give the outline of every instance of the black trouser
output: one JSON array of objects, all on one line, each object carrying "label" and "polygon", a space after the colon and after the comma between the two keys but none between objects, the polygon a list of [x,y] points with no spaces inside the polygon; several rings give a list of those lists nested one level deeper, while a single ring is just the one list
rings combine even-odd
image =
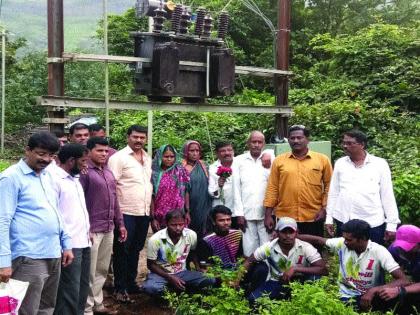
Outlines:
[{"label": "black trouser", "polygon": [[68,266],[61,269],[60,281],[57,296],[57,302],[54,314],[61,315],[83,315],[89,290],[90,259],[90,247],[85,248],[72,248],[74,258],[73,262]]},{"label": "black trouser", "polygon": [[149,226],[150,218],[149,216],[136,216],[123,214],[124,222],[127,233],[127,240],[122,243],[118,240],[119,236],[119,229],[114,229],[114,242],[113,249],[114,253],[113,257],[114,279],[114,283],[115,291],[123,293],[137,288],[136,279],[137,275],[140,251],[143,249],[147,235]]}]

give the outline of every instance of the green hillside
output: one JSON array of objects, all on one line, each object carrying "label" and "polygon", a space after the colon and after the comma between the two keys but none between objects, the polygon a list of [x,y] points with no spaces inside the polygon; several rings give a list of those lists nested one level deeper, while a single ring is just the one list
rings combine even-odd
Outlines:
[{"label": "green hillside", "polygon": [[[47,0],[3,0],[3,5],[0,20],[2,25],[6,26],[7,30],[11,32],[13,36],[26,38],[28,42],[27,50],[47,50]],[[65,39],[65,51],[83,50],[96,51],[100,50],[97,42],[91,38],[95,33],[98,21],[102,18],[103,0],[64,0],[64,7]],[[108,9],[110,13],[120,13],[135,5],[135,0],[108,0]]]}]

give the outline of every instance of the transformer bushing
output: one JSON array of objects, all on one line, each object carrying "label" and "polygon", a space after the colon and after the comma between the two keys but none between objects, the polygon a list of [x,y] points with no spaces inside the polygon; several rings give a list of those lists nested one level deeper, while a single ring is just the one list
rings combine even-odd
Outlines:
[{"label": "transformer bushing", "polygon": [[171,31],[172,31],[176,33],[179,31],[180,23],[181,16],[183,12],[183,8],[182,5],[177,4],[172,14],[171,21]]},{"label": "transformer bushing", "polygon": [[212,24],[213,20],[211,16],[208,14],[204,17],[204,21],[202,37],[207,38],[209,38],[211,34],[211,30],[213,25]]},{"label": "transformer bushing", "polygon": [[229,20],[229,15],[226,11],[221,12],[221,13],[219,17],[218,24],[219,24],[218,29],[218,33],[217,37],[221,39],[224,39],[226,36],[228,28]]},{"label": "transformer bushing", "polygon": [[185,9],[182,15],[181,16],[179,29],[179,33],[182,34],[187,34],[189,25],[190,25],[191,21],[190,22],[191,16],[186,9]]},{"label": "transformer bushing", "polygon": [[158,33],[162,32],[164,20],[166,19],[164,15],[166,14],[165,10],[164,10],[161,5],[158,9],[154,10],[155,14],[155,15],[153,18],[154,22],[153,27],[153,32]]},{"label": "transformer bushing", "polygon": [[194,34],[198,36],[201,36],[202,32],[203,32],[204,18],[206,14],[206,10],[202,8],[199,8],[197,11],[195,26],[195,30]]}]

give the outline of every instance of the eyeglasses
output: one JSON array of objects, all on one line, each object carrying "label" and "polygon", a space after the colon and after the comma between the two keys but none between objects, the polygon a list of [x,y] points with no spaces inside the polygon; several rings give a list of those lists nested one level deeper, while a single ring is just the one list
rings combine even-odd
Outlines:
[{"label": "eyeglasses", "polygon": [[341,146],[351,146],[356,144],[360,144],[358,142],[350,141],[342,141],[341,144]]}]

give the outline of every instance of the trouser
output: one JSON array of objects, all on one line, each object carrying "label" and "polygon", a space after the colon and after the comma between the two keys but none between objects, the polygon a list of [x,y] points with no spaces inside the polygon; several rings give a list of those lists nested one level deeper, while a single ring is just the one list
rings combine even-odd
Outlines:
[{"label": "trouser", "polygon": [[113,231],[103,233],[93,233],[93,243],[91,249],[91,259],[89,279],[89,292],[85,309],[85,314],[93,314],[94,309],[101,306],[103,303],[103,294],[102,289],[106,280],[108,272],[111,257],[114,235]]},{"label": "trouser", "polygon": [[324,235],[324,222],[325,221],[321,220],[320,221],[306,222],[297,222],[298,229],[300,234],[306,234],[323,237]]},{"label": "trouser", "polygon": [[74,259],[72,263],[66,267],[62,267],[59,286],[57,297],[57,303],[54,314],[59,315],[79,315],[84,314],[85,306],[89,290],[90,251],[90,247],[85,248],[72,248]]},{"label": "trouser", "polygon": [[113,247],[114,251],[113,259],[114,277],[114,282],[115,292],[119,292],[123,293],[137,287],[136,280],[138,267],[139,255],[144,246],[148,231],[150,219],[149,216],[136,216],[123,214],[124,224],[127,231],[127,239],[124,243],[119,242],[119,232],[116,228],[114,231],[114,243]]},{"label": "trouser", "polygon": [[[248,298],[250,303],[254,303],[256,299],[257,299],[264,295],[264,294],[268,294],[270,299],[284,299],[289,297],[290,293],[290,288],[286,285],[279,281],[272,280],[268,280],[250,294]],[[317,275],[305,275],[304,276],[293,280],[295,280],[303,282],[308,281],[313,281],[321,278]]]},{"label": "trouser", "polygon": [[248,257],[252,255],[257,248],[265,243],[270,241],[270,235],[268,234],[264,225],[264,220],[247,220],[247,227],[243,235],[243,248],[244,256]]},{"label": "trouser", "polygon": [[[376,295],[372,300],[370,310],[374,312],[375,311],[383,312],[384,313],[391,310],[394,311],[393,314],[402,314],[406,315],[411,314],[419,314],[409,307],[413,306],[414,300],[400,300],[399,298],[395,298],[387,301],[382,299]],[[341,297],[340,300],[354,307],[356,311],[361,311],[360,306],[361,296],[356,296],[351,298],[345,297]],[[367,309],[362,311],[368,311]]]},{"label": "trouser", "polygon": [[255,290],[259,287],[266,281],[269,270],[268,265],[263,261],[259,262],[256,262],[249,270],[245,275],[241,284],[243,284],[245,288],[245,295],[247,295]]},{"label": "trouser", "polygon": [[[206,277],[203,273],[195,271],[186,270],[179,272],[174,275],[185,281],[186,289],[191,291],[198,290],[203,288],[212,286],[216,284],[216,280],[213,278]],[[168,281],[164,278],[154,273],[149,273],[143,286],[145,292],[151,295],[161,295],[164,291],[165,287],[168,285]]]},{"label": "trouser", "polygon": [[32,259],[28,257],[18,257],[12,261],[12,276],[11,278],[22,281],[29,282],[29,286],[26,293],[25,297],[22,302],[19,312],[20,315],[32,315],[36,314],[41,315],[48,315],[53,313],[55,305],[60,276],[60,268],[61,258],[44,259]]},{"label": "trouser", "polygon": [[[370,228],[369,232],[370,234],[370,240],[381,245],[384,245],[384,238],[386,226],[385,222],[384,224],[381,225],[376,227]],[[336,236],[341,238],[342,234],[342,227],[343,223],[335,219],[334,220],[334,221],[336,225]]]}]

